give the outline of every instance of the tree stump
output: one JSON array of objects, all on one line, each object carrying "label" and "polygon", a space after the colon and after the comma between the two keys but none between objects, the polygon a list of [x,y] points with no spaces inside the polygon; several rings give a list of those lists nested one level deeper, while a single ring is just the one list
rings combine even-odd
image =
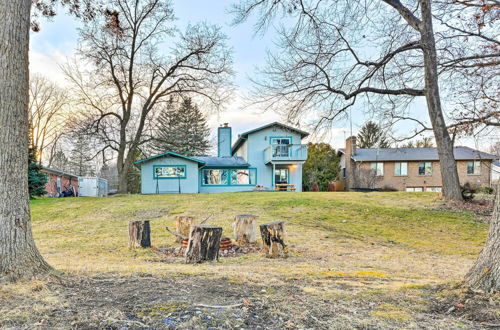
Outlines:
[{"label": "tree stump", "polygon": [[218,260],[220,243],[222,235],[222,227],[207,225],[192,225],[188,245],[186,252],[186,263],[201,263],[205,261]]},{"label": "tree stump", "polygon": [[150,221],[129,221],[129,248],[134,248],[141,247],[145,248],[147,247],[151,247],[150,225]]},{"label": "tree stump", "polygon": [[[176,216],[176,232],[177,232],[183,236],[188,237],[189,237],[190,233],[190,227],[195,224],[195,218],[190,216]],[[183,240],[177,236],[176,241],[176,242],[180,242]]]},{"label": "tree stump", "polygon": [[283,221],[276,221],[266,224],[260,225],[261,236],[263,243],[263,250],[264,254],[268,257],[274,258],[279,257],[287,257],[288,253],[288,249],[285,243],[286,234],[284,224],[286,223]]},{"label": "tree stump", "polygon": [[245,245],[250,243],[254,243],[257,239],[257,220],[258,216],[254,215],[247,214],[235,215],[233,226],[235,238],[236,242],[241,245]]}]

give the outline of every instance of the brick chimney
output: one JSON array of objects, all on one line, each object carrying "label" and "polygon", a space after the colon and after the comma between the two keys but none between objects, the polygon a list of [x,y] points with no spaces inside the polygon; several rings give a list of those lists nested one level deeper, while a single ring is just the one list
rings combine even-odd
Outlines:
[{"label": "brick chimney", "polygon": [[345,153],[351,155],[352,155],[356,154],[357,144],[356,136],[351,136],[346,139],[345,146]]},{"label": "brick chimney", "polygon": [[221,157],[230,157],[232,153],[232,144],[231,146],[232,140],[232,130],[228,123],[223,123],[218,129],[218,156]]},{"label": "brick chimney", "polygon": [[346,139],[345,146],[345,157],[346,179],[346,189],[354,188],[356,179],[355,178],[356,175],[355,170],[356,166],[354,162],[351,157],[356,154],[357,145],[356,136],[351,136]]}]

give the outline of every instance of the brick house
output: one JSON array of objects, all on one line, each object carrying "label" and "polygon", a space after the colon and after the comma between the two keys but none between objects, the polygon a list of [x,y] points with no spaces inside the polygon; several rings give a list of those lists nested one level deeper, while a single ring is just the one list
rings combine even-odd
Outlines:
[{"label": "brick house", "polygon": [[[424,191],[441,192],[442,187],[440,162],[436,148],[375,148],[365,149],[356,147],[356,137],[351,137],[346,140],[346,148],[339,150],[341,169],[341,174],[346,182],[346,188],[386,188],[401,191]],[[492,182],[491,172],[492,162],[498,157],[493,155],[467,147],[454,147],[454,155],[456,160],[460,183],[464,184],[468,182],[473,186],[491,186]]]},{"label": "brick house", "polygon": [[48,177],[48,181],[45,186],[45,189],[47,193],[46,196],[53,197],[60,197],[62,192],[71,185],[74,187],[74,192],[75,196],[78,196],[79,185],[78,180],[78,176],[61,171],[51,168],[43,167],[42,172]]}]

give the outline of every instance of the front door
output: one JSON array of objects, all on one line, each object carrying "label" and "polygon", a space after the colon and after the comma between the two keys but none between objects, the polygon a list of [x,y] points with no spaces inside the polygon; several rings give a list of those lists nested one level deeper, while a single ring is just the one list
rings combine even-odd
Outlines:
[{"label": "front door", "polygon": [[275,169],[275,184],[289,184],[289,171],[286,167],[285,169]]}]

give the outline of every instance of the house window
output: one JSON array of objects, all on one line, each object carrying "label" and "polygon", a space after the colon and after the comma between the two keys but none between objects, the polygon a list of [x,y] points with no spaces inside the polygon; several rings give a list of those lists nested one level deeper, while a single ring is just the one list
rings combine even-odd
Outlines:
[{"label": "house window", "polygon": [[184,165],[160,165],[158,166],[154,166],[154,179],[167,179],[182,178],[182,179],[186,178],[186,166]]},{"label": "house window", "polygon": [[423,192],[423,187],[406,187],[406,191],[409,192]]},{"label": "house window", "polygon": [[407,176],[408,174],[408,163],[406,162],[396,162],[395,165],[395,170],[394,175],[397,176]]},{"label": "house window", "polygon": [[342,177],[345,178],[346,178],[346,168],[342,168]]},{"label": "house window", "polygon": [[203,185],[228,185],[228,170],[226,169],[204,169],[202,179]]},{"label": "house window", "polygon": [[375,162],[371,163],[371,169],[375,171],[377,177],[378,176],[383,176],[384,174],[384,163],[382,162]]},{"label": "house window", "polygon": [[256,169],[233,169],[229,172],[231,172],[231,185],[255,185],[256,183]]},{"label": "house window", "polygon": [[204,169],[202,172],[202,185],[256,185],[256,177],[257,173],[255,167],[250,169]]},{"label": "house window", "polygon": [[438,193],[442,192],[442,187],[426,187],[426,192],[440,192]]},{"label": "house window", "polygon": [[430,162],[423,162],[419,164],[418,174],[421,176],[431,176],[432,174],[432,163]]},{"label": "house window", "polygon": [[481,162],[479,161],[468,161],[467,164],[467,174],[470,175],[476,175],[480,174],[481,170]]}]

